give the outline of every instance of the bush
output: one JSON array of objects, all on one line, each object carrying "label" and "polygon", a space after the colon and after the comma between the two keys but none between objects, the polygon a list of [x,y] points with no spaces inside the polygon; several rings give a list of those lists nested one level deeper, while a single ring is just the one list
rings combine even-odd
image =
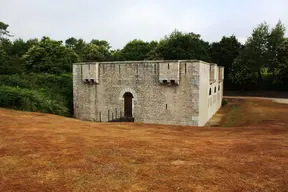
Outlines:
[{"label": "bush", "polygon": [[32,73],[28,74],[24,74],[4,75],[0,75],[0,86],[6,86],[24,89],[32,90],[45,95],[55,102],[63,103],[65,107],[69,109],[67,116],[71,116],[73,113],[73,88],[72,75],[70,74],[55,75],[51,74],[41,74]]},{"label": "bush", "polygon": [[54,100],[52,99],[48,96],[43,93],[33,90],[23,89],[18,87],[0,86],[0,107],[2,107],[20,110],[27,111],[38,112],[47,113],[51,113],[64,116],[68,115],[69,111],[69,110],[65,105],[63,102]]},{"label": "bush", "polygon": [[228,104],[228,101],[226,99],[222,99],[222,107]]}]

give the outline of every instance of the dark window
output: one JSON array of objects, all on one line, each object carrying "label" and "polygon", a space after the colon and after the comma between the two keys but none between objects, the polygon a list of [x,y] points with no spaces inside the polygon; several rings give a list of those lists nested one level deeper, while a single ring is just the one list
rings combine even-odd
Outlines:
[{"label": "dark window", "polygon": [[163,80],[163,83],[166,84],[167,84],[167,80]]},{"label": "dark window", "polygon": [[220,84],[218,87],[218,91],[220,91]]},{"label": "dark window", "polygon": [[185,62],[185,75],[187,71],[187,64]]},{"label": "dark window", "polygon": [[215,94],[217,90],[215,86],[214,91]]},{"label": "dark window", "polygon": [[133,106],[132,101],[133,97],[132,93],[128,92],[127,92],[123,95],[124,99],[124,113],[125,117],[132,117],[133,112],[132,111],[132,104]]},{"label": "dark window", "polygon": [[168,104],[166,104],[166,111],[168,107]]},{"label": "dark window", "polygon": [[171,84],[175,85],[173,84],[175,84],[175,80],[171,80]]},{"label": "dark window", "polygon": [[170,66],[168,62],[168,70]]},{"label": "dark window", "polygon": [[211,95],[211,87],[209,90],[209,95]]}]

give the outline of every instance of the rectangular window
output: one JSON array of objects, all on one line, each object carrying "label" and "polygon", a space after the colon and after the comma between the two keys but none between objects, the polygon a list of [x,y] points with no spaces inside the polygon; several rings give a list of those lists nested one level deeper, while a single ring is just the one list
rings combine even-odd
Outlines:
[{"label": "rectangular window", "polygon": [[168,108],[168,104],[166,104],[166,111]]},{"label": "rectangular window", "polygon": [[168,62],[168,70],[170,66]]}]

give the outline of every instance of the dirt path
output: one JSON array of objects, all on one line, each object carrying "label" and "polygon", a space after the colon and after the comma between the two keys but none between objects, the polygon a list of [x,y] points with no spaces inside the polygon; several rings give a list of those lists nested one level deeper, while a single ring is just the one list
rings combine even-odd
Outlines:
[{"label": "dirt path", "polygon": [[260,97],[244,96],[224,96],[224,98],[232,98],[247,99],[264,99],[271,100],[275,102],[280,103],[288,104],[288,98],[278,98],[264,97]]}]

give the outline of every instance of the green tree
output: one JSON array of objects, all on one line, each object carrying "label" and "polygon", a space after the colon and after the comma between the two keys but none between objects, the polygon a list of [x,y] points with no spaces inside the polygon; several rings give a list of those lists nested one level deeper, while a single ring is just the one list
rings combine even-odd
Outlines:
[{"label": "green tree", "polygon": [[279,46],[277,58],[278,62],[277,68],[275,68],[275,82],[278,83],[283,84],[287,84],[288,82],[288,38],[287,38],[282,42],[281,46]]},{"label": "green tree", "polygon": [[120,49],[115,49],[117,50],[111,50],[111,60],[114,61],[124,61],[125,59],[122,54]]},{"label": "green tree", "polygon": [[0,74],[11,74],[15,73],[15,70],[13,66],[12,65],[10,57],[8,55],[3,48],[0,47]]},{"label": "green tree", "polygon": [[244,57],[247,55],[243,54],[241,54],[236,58],[234,59],[230,72],[228,75],[228,79],[235,85],[239,85],[243,88],[248,85],[253,85],[257,84],[257,77],[253,71],[246,65],[247,58]]},{"label": "green tree", "polygon": [[239,57],[235,63],[234,61],[233,68],[233,74],[229,77],[237,77],[234,75],[239,73],[240,72],[236,70],[244,70],[239,66],[245,66],[245,70],[246,68],[252,73],[256,73],[257,75],[257,83],[260,87],[262,84],[262,73],[261,73],[263,69],[264,68],[268,66],[268,47],[269,29],[268,25],[266,23],[262,23],[256,27],[253,31],[251,37],[249,37],[245,44],[245,46]]},{"label": "green tree", "polygon": [[26,42],[22,39],[17,39],[12,42],[9,39],[3,38],[0,41],[0,48],[2,51],[2,55],[3,55],[5,51],[5,63],[4,61],[0,62],[1,68],[2,69],[1,74],[5,74],[22,73],[24,70],[23,65],[23,61],[22,56],[34,45],[38,43],[38,39],[33,39],[29,40]]},{"label": "green tree", "polygon": [[148,54],[150,51],[150,43],[142,41],[142,40],[135,39],[127,43],[121,51],[121,56],[124,60],[133,61],[144,60],[148,58]]},{"label": "green tree", "polygon": [[0,74],[12,74],[21,72],[21,66],[19,62],[18,63],[19,58],[18,57],[13,55],[13,44],[10,40],[5,38],[1,38],[0,41]]},{"label": "green tree", "polygon": [[275,79],[275,71],[281,63],[279,56],[280,52],[283,51],[283,45],[285,48],[285,36],[284,38],[285,32],[285,27],[280,20],[276,25],[271,31],[268,37],[268,45],[267,43],[268,49],[268,62],[269,72],[270,70],[273,74],[273,78]]},{"label": "green tree", "polygon": [[210,51],[211,58],[213,62],[225,67],[224,74],[225,78],[229,76],[227,75],[231,72],[232,66],[232,64],[234,61],[239,55],[242,48],[242,47],[241,43],[237,40],[236,36],[233,35],[229,37],[222,37],[221,41],[219,42],[212,43]]},{"label": "green tree", "polygon": [[83,47],[87,44],[86,43],[83,39],[79,38],[81,39],[77,39],[73,37],[69,38],[65,41],[65,46],[71,49],[77,53],[79,57],[79,61],[80,60],[82,61],[83,60],[82,57],[82,51]]},{"label": "green tree", "polygon": [[176,30],[169,35],[171,36],[165,36],[159,43],[155,50],[156,55],[157,59],[173,60],[184,59],[197,59],[207,61],[209,62],[211,59],[208,52],[210,48],[210,44],[201,39],[199,34],[191,33],[183,33]]},{"label": "green tree", "polygon": [[13,41],[12,53],[10,53],[14,56],[22,57],[29,49],[35,45],[39,44],[38,39],[31,39],[25,42],[23,39],[17,39]]},{"label": "green tree", "polygon": [[87,44],[82,48],[81,52],[83,61],[86,62],[98,61],[102,61],[104,60],[104,56],[102,52],[102,48],[101,47],[94,44]]},{"label": "green tree", "polygon": [[58,41],[52,40],[48,37],[43,37],[39,43],[30,48],[27,52],[23,57],[25,64],[25,68],[27,72],[48,73],[55,74],[68,73],[72,72],[72,64],[79,61],[78,55],[72,50],[62,45],[62,41]]},{"label": "green tree", "polygon": [[111,51],[110,52],[111,47],[109,43],[107,41],[103,40],[92,39],[90,43],[95,45],[98,46],[99,50],[102,54],[104,56],[104,60],[107,61],[112,60]]},{"label": "green tree", "polygon": [[8,30],[7,30],[9,26],[10,25],[6,24],[5,23],[0,21],[0,38],[3,38],[5,36],[13,36],[11,35],[10,35]]},{"label": "green tree", "polygon": [[93,44],[97,45],[98,46],[102,46],[106,48],[108,51],[111,47],[110,44],[105,40],[92,39],[90,43]]},{"label": "green tree", "polygon": [[158,42],[156,41],[151,41],[149,44],[150,50],[147,55],[147,59],[152,60],[154,60],[158,59],[158,55],[156,51],[157,51],[156,49],[158,45]]}]

